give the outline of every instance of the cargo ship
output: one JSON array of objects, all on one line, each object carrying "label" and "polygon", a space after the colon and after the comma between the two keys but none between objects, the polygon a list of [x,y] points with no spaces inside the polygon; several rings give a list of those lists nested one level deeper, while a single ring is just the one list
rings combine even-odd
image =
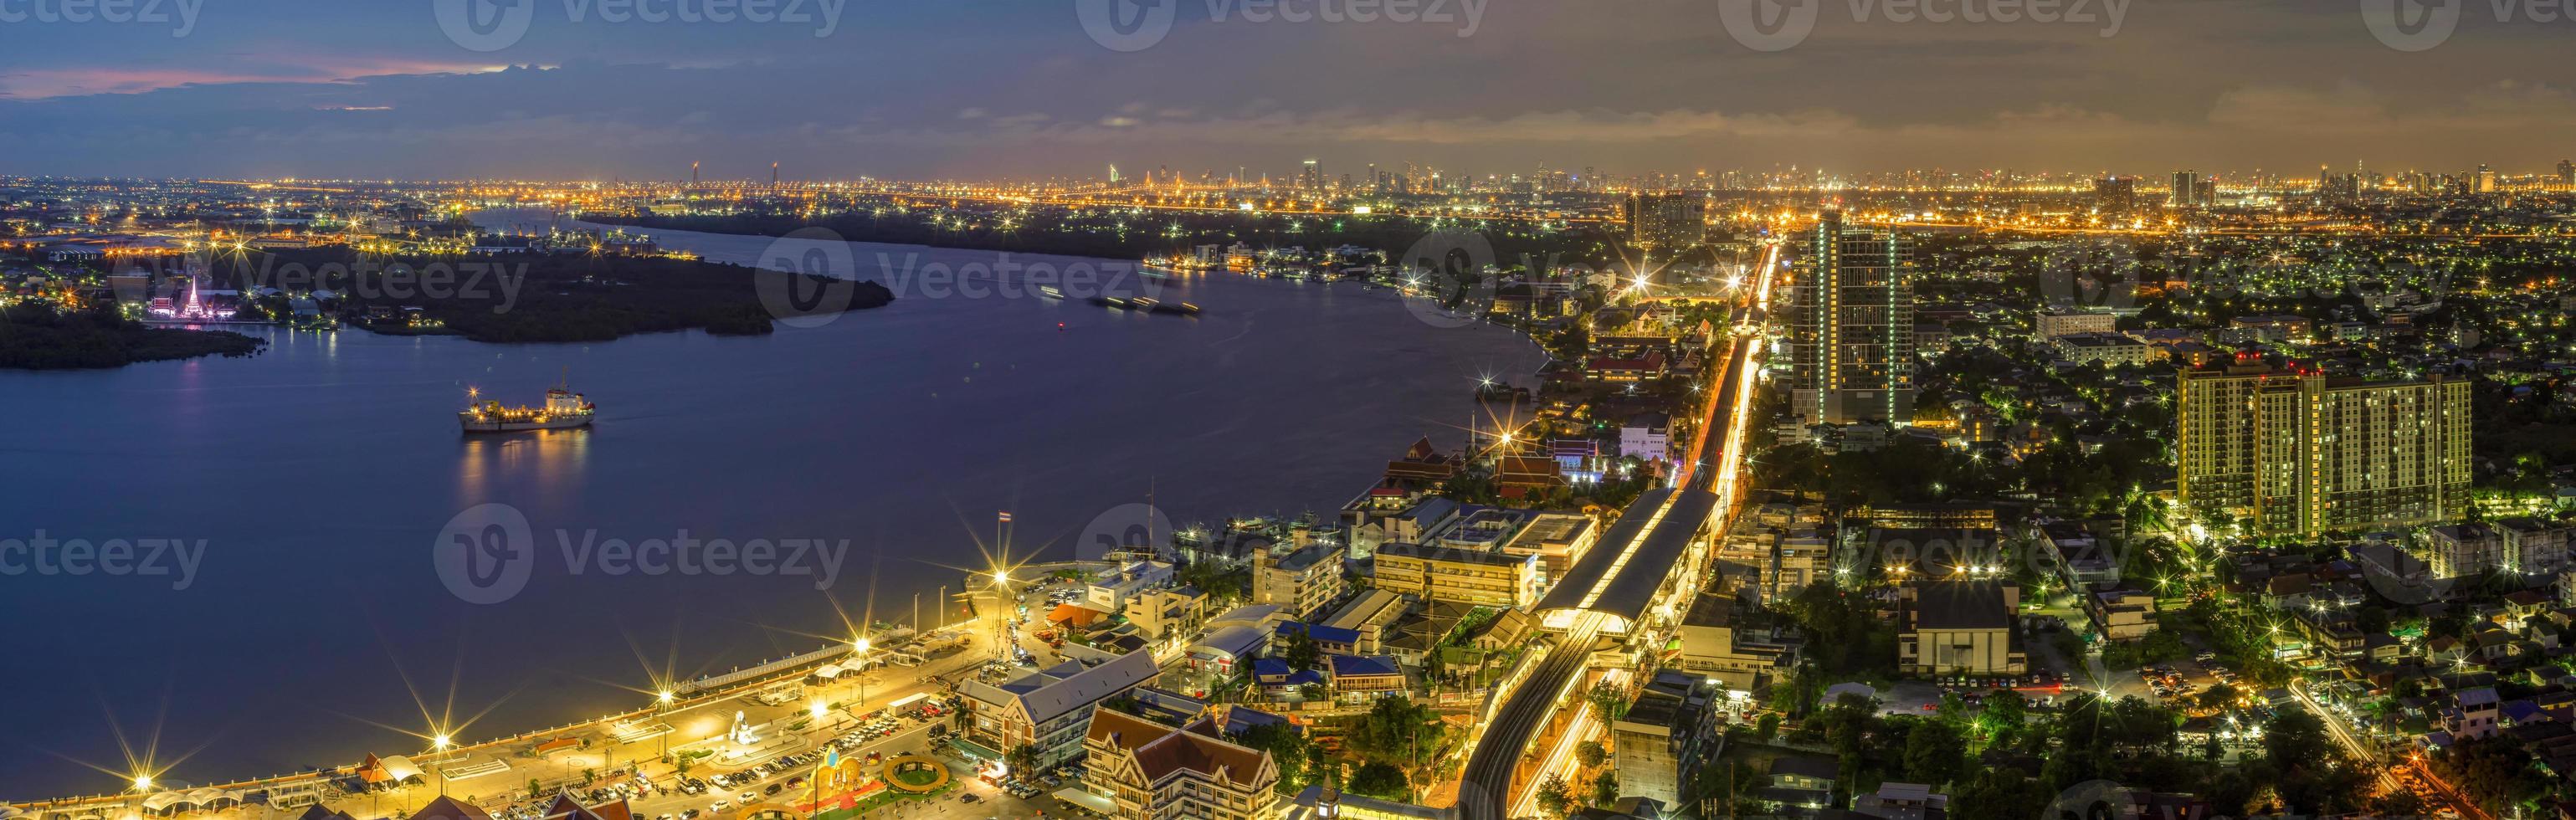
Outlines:
[{"label": "cargo ship", "polygon": [[499,401],[479,400],[479,392],[469,387],[469,406],[457,414],[462,430],[467,433],[491,433],[590,427],[595,416],[596,408],[581,395],[559,386],[548,390],[544,407],[505,407]]}]

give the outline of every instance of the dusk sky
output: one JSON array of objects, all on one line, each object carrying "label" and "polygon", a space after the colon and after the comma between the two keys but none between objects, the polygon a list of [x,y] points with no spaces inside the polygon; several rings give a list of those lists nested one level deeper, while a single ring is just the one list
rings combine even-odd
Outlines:
[{"label": "dusk sky", "polygon": [[[2398,51],[2373,34],[2364,7],[2416,0],[2146,0],[2079,3],[2085,23],[1901,22],[1883,0],[1822,0],[1812,34],[1776,53],[1749,48],[1720,21],[1727,0],[1442,1],[1443,22],[1248,22],[1242,0],[1176,0],[1177,24],[1152,46],[1128,53],[1102,46],[1079,19],[1079,0],[893,0],[791,3],[807,22],[612,22],[596,0],[523,0],[528,29],[490,52],[463,47],[436,19],[438,5],[479,6],[490,0],[185,0],[140,0],[163,22],[47,22],[32,15],[59,1],[8,0],[0,33],[0,174],[396,177],[680,178],[699,160],[709,178],[764,178],[775,160],[788,178],[1096,176],[1106,169],[1286,173],[1311,156],[1335,174],[1414,163],[1482,173],[1593,165],[1610,172],[1802,166],[1854,171],[1919,166],[2153,173],[2175,167],[2312,174],[2319,163],[2451,171],[2488,163],[2507,173],[2542,171],[2575,151],[2576,111],[2565,57],[2576,20],[2499,19],[2485,0],[2456,0],[2457,33],[2424,51]],[[706,0],[645,0],[647,8],[701,7]]]}]

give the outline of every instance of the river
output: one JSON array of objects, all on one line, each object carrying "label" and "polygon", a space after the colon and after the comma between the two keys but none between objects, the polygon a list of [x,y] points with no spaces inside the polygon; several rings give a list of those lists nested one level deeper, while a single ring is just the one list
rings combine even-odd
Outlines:
[{"label": "river", "polygon": [[[1013,513],[1015,553],[1062,553],[1099,514],[1149,498],[1181,524],[1241,514],[1332,514],[1418,436],[1457,446],[1479,376],[1529,374],[1542,354],[1508,330],[1420,321],[1393,295],[1359,286],[1248,279],[1220,273],[1171,281],[1158,296],[1205,307],[1197,318],[1140,314],[1030,296],[901,293],[893,305],[752,339],[677,332],[580,345],[488,345],[454,338],[267,332],[267,353],[64,373],[0,372],[0,655],[8,665],[0,718],[0,797],[19,800],[117,790],[126,762],[118,737],[168,770],[161,784],[215,782],[422,749],[428,725],[458,725],[461,740],[503,735],[642,705],[657,676],[719,672],[846,637],[852,620],[934,618],[936,589],[983,562],[1000,511]],[[490,604],[466,602],[432,561],[438,544],[490,502],[526,518],[535,549],[525,584]],[[470,385],[504,401],[533,403],[563,377],[600,406],[594,430],[490,437],[461,437],[453,415]],[[736,553],[731,575],[611,557],[607,544],[682,541],[780,544],[774,563],[754,571]],[[658,230],[661,243],[718,261],[757,262],[766,239]],[[992,262],[989,252],[853,244],[860,265]],[[108,570],[106,560],[30,562],[38,543],[127,541],[135,551]],[[818,544],[789,568],[790,542]],[[1014,256],[1068,266],[1084,259]]]}]

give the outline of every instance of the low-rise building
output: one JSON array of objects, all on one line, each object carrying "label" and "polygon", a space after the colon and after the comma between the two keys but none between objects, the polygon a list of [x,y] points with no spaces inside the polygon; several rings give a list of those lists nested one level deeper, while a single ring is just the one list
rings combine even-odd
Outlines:
[{"label": "low-rise building", "polygon": [[1145,590],[1128,597],[1123,613],[1146,636],[1157,639],[1169,639],[1194,632],[1205,619],[1210,597],[1203,591],[1191,586],[1180,586]]},{"label": "low-rise building", "polygon": [[1536,600],[1539,557],[1416,544],[1393,543],[1382,545],[1375,556],[1374,583],[1380,589],[1421,599],[1502,608],[1526,606]]},{"label": "low-rise building", "polygon": [[1680,652],[1674,663],[1677,668],[1705,678],[1716,679],[1732,690],[1753,691],[1760,677],[1771,673],[1781,665],[1786,647],[1745,638],[1738,633],[1735,623],[1736,596],[1704,592],[1700,593],[1679,626]]},{"label": "low-rise building", "polygon": [[1347,655],[1327,655],[1325,672],[1334,695],[1341,700],[1366,700],[1404,692],[1408,689],[1407,678],[1395,658],[1384,655],[1361,656]]},{"label": "low-rise building", "polygon": [[2015,583],[1993,581],[1948,580],[1907,582],[1900,587],[1898,650],[1900,669],[1910,675],[2019,675],[2027,671],[2027,660],[2012,625],[2019,589]]},{"label": "low-rise building", "polygon": [[1624,797],[1641,797],[1675,805],[1685,792],[1683,785],[1693,781],[1702,741],[1717,736],[1711,729],[1710,690],[1695,676],[1666,670],[1645,685],[1625,713],[1610,726],[1619,775],[1619,794]]},{"label": "low-rise building", "polygon": [[1946,817],[1948,796],[1932,791],[1929,785],[1891,781],[1882,783],[1878,792],[1855,797],[1853,811],[1885,820],[1941,820]]},{"label": "low-rise building", "polygon": [[2514,571],[2526,575],[2554,575],[2569,567],[2568,551],[2571,529],[2567,526],[2535,517],[2514,517],[2498,521],[2495,525],[2501,537],[2505,565]]},{"label": "low-rise building", "polygon": [[1283,812],[1276,789],[1280,771],[1268,753],[1224,740],[1213,721],[1203,717],[1180,729],[1114,711],[1101,710],[1089,723],[1082,745],[1086,753],[1083,790],[1108,802],[1110,816],[1147,820],[1272,820]]},{"label": "low-rise building", "polygon": [[1033,672],[997,685],[969,679],[960,685],[958,692],[966,701],[969,714],[968,738],[1005,753],[1022,746],[1031,747],[1041,768],[1049,768],[1072,759],[1078,752],[1094,706],[1154,681],[1161,672],[1150,652],[1134,652],[1086,669]]},{"label": "low-rise building", "polygon": [[2148,364],[2157,358],[2157,350],[2141,341],[2123,334],[2104,332],[2100,333],[2075,333],[2056,337],[2052,342],[2060,357],[2075,363],[2099,363],[2107,367]]},{"label": "low-rise building", "polygon": [[1568,569],[1597,543],[1600,533],[1590,517],[1578,513],[1547,512],[1537,514],[1508,541],[1502,545],[1502,552],[1516,556],[1538,556],[1541,592],[1566,573]]},{"label": "low-rise building", "polygon": [[1357,634],[1356,652],[1360,654],[1372,654],[1380,651],[1386,632],[1406,610],[1402,596],[1397,593],[1383,589],[1372,588],[1362,592],[1344,604],[1324,621],[1323,625],[1352,631]]},{"label": "low-rise building", "polygon": [[2440,578],[2463,578],[2505,566],[2505,549],[2503,537],[2491,526],[2481,523],[2466,523],[2429,527],[2422,534],[2425,560],[2434,576]]},{"label": "low-rise building", "polygon": [[1649,413],[1631,417],[1620,429],[1620,455],[1648,462],[1670,461],[1670,420],[1668,415],[1661,413]]},{"label": "low-rise building", "polygon": [[1344,550],[1336,545],[1319,542],[1283,552],[1264,550],[1253,555],[1252,601],[1257,604],[1275,604],[1299,619],[1313,615],[1340,598],[1344,590],[1343,565]]},{"label": "low-rise building", "polygon": [[2143,638],[2154,633],[2159,626],[2154,617],[2155,600],[2152,594],[2132,589],[2119,588],[2096,591],[2085,597],[2084,605],[2096,631],[2108,640],[2121,641]]},{"label": "low-rise building", "polygon": [[2108,333],[2116,331],[2117,316],[2105,313],[2056,312],[2042,312],[2034,315],[2034,337],[2043,343],[2067,335],[2081,333]]}]

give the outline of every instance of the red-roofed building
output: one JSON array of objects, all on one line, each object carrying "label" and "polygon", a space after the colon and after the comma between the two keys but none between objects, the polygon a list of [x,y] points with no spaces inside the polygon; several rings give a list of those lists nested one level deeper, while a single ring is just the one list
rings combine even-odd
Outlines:
[{"label": "red-roofed building", "polygon": [[1279,772],[1269,753],[1223,740],[1213,721],[1202,717],[1181,730],[1113,710],[1101,709],[1094,714],[1083,743],[1086,754],[1085,790],[1116,805],[1111,816],[1149,820],[1176,818],[1212,818],[1216,820],[1263,820],[1279,816],[1276,788]]},{"label": "red-roofed building", "polygon": [[1660,378],[1668,373],[1668,363],[1665,354],[1660,351],[1650,351],[1640,356],[1629,358],[1595,357],[1586,364],[1586,375],[1589,379],[1608,382],[1637,382]]}]

